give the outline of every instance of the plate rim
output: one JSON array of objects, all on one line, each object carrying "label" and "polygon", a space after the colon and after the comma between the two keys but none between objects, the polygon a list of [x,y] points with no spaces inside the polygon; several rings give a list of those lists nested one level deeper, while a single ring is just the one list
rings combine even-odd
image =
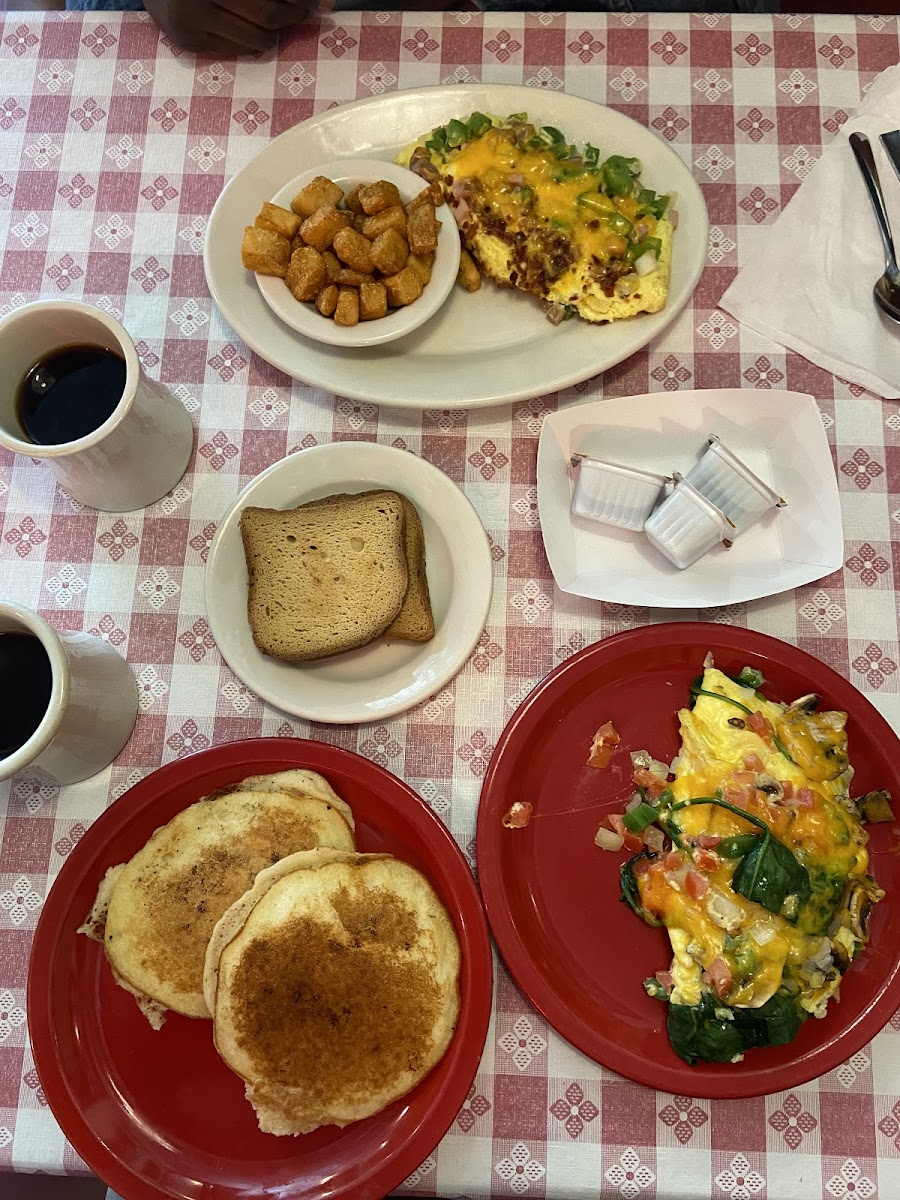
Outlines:
[{"label": "plate rim", "polygon": [[296,366],[279,355],[271,357],[263,342],[231,306],[217,284],[211,249],[212,234],[219,216],[228,203],[230,192],[261,155],[277,144],[292,137],[300,126],[316,126],[332,119],[335,113],[352,113],[400,97],[410,103],[423,94],[445,93],[449,96],[480,90],[528,93],[530,97],[539,93],[523,84],[482,83],[476,81],[467,83],[422,85],[358,99],[317,114],[286,129],[237,170],[219,194],[210,214],[204,238],[203,261],[205,280],[211,296],[224,320],[251,349],[270,364],[308,386],[321,388],[349,398],[382,406],[409,409],[461,407],[467,410],[512,404],[565,389],[585,380],[597,377],[639,352],[668,329],[690,302],[706,266],[705,244],[708,238],[709,216],[705,197],[690,168],[670,145],[650,128],[616,108],[563,90],[552,94],[602,112],[610,112],[636,126],[655,141],[685,173],[686,179],[677,190],[682,194],[689,189],[701,223],[699,245],[695,261],[686,274],[687,285],[684,297],[678,303],[669,302],[664,310],[667,319],[641,344],[612,357],[604,366],[559,373],[535,387],[528,384],[461,401],[457,392],[429,398],[414,394],[401,398],[342,380],[335,389],[333,362],[314,378],[303,378],[296,373]]},{"label": "plate rim", "polygon": [[[454,1088],[451,1079],[433,1104],[448,1115],[428,1121],[428,1113],[397,1151],[376,1161],[364,1188],[356,1177],[347,1183],[352,1190],[334,1193],[349,1200],[377,1200],[396,1187],[425,1160],[448,1132],[478,1071],[490,1024],[493,1000],[493,969],[489,929],[483,900],[474,875],[451,831],[406,781],[356,752],[317,739],[264,737],[222,743],[161,765],[117,798],[92,822],[63,864],[45,900],[35,931],[28,965],[26,989],[27,1027],[36,1069],[52,1113],[75,1150],[110,1187],[133,1200],[172,1200],[173,1193],[136,1174],[93,1130],[86,1115],[75,1105],[61,1061],[48,998],[52,966],[63,923],[69,915],[69,883],[84,876],[81,860],[89,857],[88,870],[99,859],[111,836],[122,828],[124,814],[137,791],[140,810],[149,820],[160,793],[179,785],[181,776],[195,764],[216,766],[218,759],[235,755],[235,770],[258,761],[278,760],[290,746],[302,754],[309,769],[329,770],[320,759],[348,760],[409,800],[446,856],[447,869],[453,875],[452,914],[462,948],[469,959],[469,994],[465,1014],[462,1004],[450,1052],[459,1035],[460,1053],[466,1065]],[[207,1183],[209,1200],[235,1200],[235,1193]],[[282,769],[303,765],[295,757],[283,760]],[[447,1092],[455,1099],[447,1108]],[[378,1190],[367,1190],[376,1182]]]},{"label": "plate rim", "polygon": [[[830,541],[823,555],[827,560],[824,564],[811,564],[808,569],[813,573],[804,579],[798,563],[798,577],[772,588],[749,581],[744,591],[713,599],[707,595],[699,602],[689,603],[675,596],[670,602],[657,597],[649,607],[665,611],[689,608],[708,608],[747,602],[782,594],[823,578],[842,566],[844,543],[839,484],[834,470],[825,427],[819,422],[821,433],[820,443],[832,466],[828,491],[828,499],[836,519],[831,528]],[[589,419],[591,410],[599,410],[611,400],[619,403],[626,401],[662,400],[668,393],[650,392],[632,396],[610,397],[603,400],[590,399],[581,404],[548,413],[542,425],[538,441],[536,474],[539,516],[542,508],[541,461],[552,453],[551,439],[559,438],[555,428],[576,411],[584,422]],[[545,537],[545,521],[540,519],[542,541],[554,581],[561,591],[595,601],[620,604],[638,603],[618,596],[601,595],[576,588],[577,577],[563,582],[557,577]],[[683,398],[687,394],[693,397],[725,393],[737,404],[738,398],[756,390],[727,387],[686,389],[678,394]],[[774,390],[780,394],[790,393],[799,400],[803,398],[821,416],[821,410],[815,397],[811,393],[785,388]],[[798,412],[804,406],[797,404]]]},{"label": "plate rim", "polygon": [[[480,516],[469,498],[447,474],[428,460],[413,452],[375,442],[348,440],[303,448],[272,463],[244,486],[219,520],[209,548],[204,580],[204,598],[210,629],[219,651],[230,670],[263,701],[290,715],[321,724],[360,725],[390,719],[428,700],[460,672],[476,646],[487,623],[494,591],[493,564],[488,536]],[[406,695],[392,704],[387,704],[374,714],[357,710],[324,712],[320,709],[303,708],[298,703],[287,707],[270,688],[261,689],[236,667],[219,636],[219,621],[212,583],[213,567],[222,551],[226,528],[247,502],[252,489],[303,455],[322,457],[350,455],[355,453],[383,454],[387,460],[405,454],[404,464],[412,460],[417,464],[413,469],[441,481],[441,486],[452,490],[463,504],[462,511],[472,517],[471,530],[466,530],[466,538],[479,536],[466,570],[467,581],[476,577],[476,568],[481,587],[478,610],[478,627],[444,671],[423,692],[412,697]],[[393,483],[385,483],[384,487],[393,489]]]},{"label": "plate rim", "polygon": [[[683,645],[683,638],[696,635],[698,641],[721,637],[723,629],[735,636],[735,649],[751,654],[768,651],[772,659],[786,648],[803,661],[810,662],[857,695],[865,716],[889,742],[900,743],[900,737],[870,701],[832,667],[797,646],[753,629],[699,621],[667,622],[625,630],[584,647],[543,677],[518,706],[499,736],[482,784],[476,823],[476,857],[480,887],[494,941],[506,967],[527,998],[562,1038],[599,1065],[635,1083],[655,1090],[680,1094],[688,1080],[678,1081],[679,1091],[660,1081],[661,1070],[667,1077],[670,1070],[631,1055],[626,1064],[605,1062],[604,1038],[555,994],[535,965],[504,897],[498,854],[493,853],[499,826],[494,809],[485,802],[504,757],[506,746],[544,694],[553,690],[560,679],[613,649],[632,646],[649,633]],[[781,1067],[776,1087],[765,1081],[766,1071],[760,1068],[722,1079],[694,1072],[690,1080],[689,1094],[706,1099],[746,1099],[798,1087],[829,1072],[869,1042],[891,1018],[900,999],[900,960],[887,974],[873,1003],[840,1033],[796,1063]],[[841,1053],[835,1058],[834,1047],[841,1046]],[[820,1056],[829,1060],[822,1066]]]}]

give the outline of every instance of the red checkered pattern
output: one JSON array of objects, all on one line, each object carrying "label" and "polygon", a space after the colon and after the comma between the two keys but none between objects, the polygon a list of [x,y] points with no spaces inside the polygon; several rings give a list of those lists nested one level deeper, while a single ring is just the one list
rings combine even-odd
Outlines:
[{"label": "red checkered pattern", "polygon": [[[900,725],[897,591],[900,587],[900,403],[880,401],[746,331],[718,308],[720,296],[880,70],[898,60],[898,25],[894,17],[422,13],[349,14],[297,32],[275,52],[248,61],[199,62],[166,42],[146,16],[8,14],[0,27],[0,310],[40,296],[83,297],[120,317],[133,334],[147,372],[174,387],[198,425],[198,452],[184,481],[165,499],[136,516],[81,511],[55,490],[48,471],[28,458],[0,455],[0,593],[37,609],[59,628],[92,630],[126,654],[140,684],[140,714],[134,736],[109,773],[62,793],[25,775],[1,787],[0,808],[0,1166],[83,1171],[48,1112],[28,1047],[23,1008],[29,943],[48,884],[90,822],[134,781],[177,756],[224,740],[257,735],[312,735],[367,754],[410,782],[445,821],[471,859],[479,786],[502,725],[536,680],[582,646],[619,630],[678,615],[748,626],[794,642],[837,668]],[[204,284],[201,250],[207,216],[224,183],[276,133],[336,104],[405,87],[476,80],[525,84],[536,89],[565,90],[618,108],[657,131],[683,157],[703,187],[712,220],[707,265],[691,304],[657,343],[587,385],[501,410],[411,413],[376,409],[294,383],[241,345],[216,311]],[[383,726],[334,730],[288,719],[250,694],[221,662],[203,608],[203,568],[216,522],[246,480],[294,448],[345,439],[376,440],[406,448],[436,463],[468,493],[489,530],[495,563],[495,598],[485,634],[463,671],[435,698]],[[717,387],[786,388],[812,392],[822,407],[843,500],[847,556],[840,572],[789,595],[703,613],[673,614],[588,602],[556,591],[543,552],[536,510],[535,455],[544,414],[590,397],[665,391]],[[900,1018],[838,1070],[809,1086],[755,1100],[713,1103],[636,1087],[591,1064],[554,1034],[499,968],[493,1023],[477,1080],[445,1139],[405,1185],[407,1194],[754,1200],[900,1197]]]}]

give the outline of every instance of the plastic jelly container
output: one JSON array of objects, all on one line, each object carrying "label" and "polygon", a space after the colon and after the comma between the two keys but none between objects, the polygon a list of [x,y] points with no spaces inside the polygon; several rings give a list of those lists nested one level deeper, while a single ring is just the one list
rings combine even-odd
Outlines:
[{"label": "plastic jelly container", "polygon": [[728,517],[687,480],[676,475],[676,485],[670,496],[661,504],[645,523],[644,532],[650,542],[680,570],[693,564],[719,542],[729,544],[728,537],[735,531]]},{"label": "plastic jelly container", "polygon": [[743,532],[758,520],[771,508],[784,506],[786,501],[749,469],[740,459],[724,446],[717,436],[709,438],[709,446],[701,458],[686,476],[687,480],[728,517],[733,524],[735,534]]},{"label": "plastic jelly container", "polygon": [[571,508],[574,515],[634,531],[641,531],[669,477],[652,472],[609,462],[580,454],[573,454],[570,460],[577,473]]}]

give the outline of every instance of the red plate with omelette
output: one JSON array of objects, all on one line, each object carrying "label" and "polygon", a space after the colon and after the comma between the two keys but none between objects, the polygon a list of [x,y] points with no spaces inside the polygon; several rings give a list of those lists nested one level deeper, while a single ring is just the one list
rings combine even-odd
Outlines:
[{"label": "red plate with omelette", "polygon": [[[208,1200],[271,1196],[283,1200],[377,1200],[399,1184],[422,1163],[455,1119],[475,1075],[486,1036],[492,993],[492,966],[485,913],[469,867],[447,829],[412,789],[377,765],[347,751],[318,742],[275,738],[243,741],[217,747],[163,766],[124,794],[89,829],[67,859],[45,903],[35,937],[28,979],[28,1021],[38,1073],[49,1104],[67,1137],[91,1168],[128,1200],[194,1200],[201,1190]],[[330,1126],[298,1138],[261,1134],[241,1081],[214,1052],[211,1023],[170,1013],[162,1030],[154,1033],[129,994],[115,984],[101,946],[77,934],[107,868],[132,857],[157,827],[212,790],[246,777],[295,767],[319,771],[354,810],[358,848],[364,852],[385,852],[407,861],[426,874],[454,920],[462,951],[459,1022],[447,1054],[416,1089],[375,1116],[340,1129]]]},{"label": "red plate with omelette", "polygon": [[[641,1084],[678,1094],[709,1098],[748,1097],[794,1087],[841,1065],[880,1030],[900,1004],[900,830],[894,823],[869,825],[870,870],[887,894],[872,912],[869,944],[843,977],[839,1003],[831,1003],[823,1020],[808,1019],[789,1045],[749,1050],[741,1063],[687,1065],[671,1048],[666,1034],[667,1006],[645,995],[642,980],[667,967],[672,956],[666,931],[645,926],[619,898],[619,867],[628,855],[603,851],[593,844],[595,834],[606,813],[621,812],[633,792],[629,751],[643,749],[668,763],[679,748],[677,710],[690,704],[690,685],[710,650],[722,672],[736,675],[747,664],[763,672],[767,697],[788,702],[815,691],[823,708],[846,711],[853,796],[885,788],[900,802],[900,741],[880,714],[848,681],[804,651],[753,631],[710,623],[672,623],[627,631],[584,649],[547,676],[523,702],[500,737],[486,775],[478,814],[477,847],[480,883],[497,945],[517,983],[557,1031],[595,1061]],[[594,770],[586,765],[593,734],[609,720],[623,740],[608,769]],[[524,829],[504,829],[501,819],[516,801],[532,803],[534,816]]]}]

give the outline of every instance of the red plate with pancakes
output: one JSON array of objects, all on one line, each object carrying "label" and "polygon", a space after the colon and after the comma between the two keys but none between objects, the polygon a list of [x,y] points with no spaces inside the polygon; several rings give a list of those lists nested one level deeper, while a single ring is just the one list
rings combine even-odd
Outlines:
[{"label": "red plate with pancakes", "polygon": [[[201,1190],[209,1200],[271,1196],[283,1200],[376,1200],[395,1188],[422,1163],[455,1119],[475,1075],[486,1036],[492,995],[492,969],[488,929],[479,893],[467,863],[447,829],[411,788],[379,766],[343,749],[319,742],[275,738],[232,742],[165,765],[129,790],[97,819],[70,854],[48,896],[35,935],[28,980],[28,1021],[38,1073],[50,1107],[69,1140],[88,1165],[127,1200],[194,1200]],[[212,1023],[170,1013],[162,1030],[154,1033],[131,996],[115,984],[101,946],[76,932],[90,910],[105,870],[134,856],[158,826],[211,791],[250,776],[300,767],[320,772],[353,808],[359,851],[388,853],[417,867],[428,878],[454,920],[462,951],[459,1021],[447,1054],[415,1089],[376,1115],[341,1129],[331,1126],[300,1137],[277,1137],[261,1133],[241,1079],[227,1068],[213,1048]]]},{"label": "red plate with pancakes", "polygon": [[[620,899],[619,869],[627,854],[605,852],[594,845],[594,835],[606,813],[621,812],[634,791],[629,751],[643,749],[667,763],[679,749],[677,710],[689,704],[691,683],[709,650],[722,671],[735,675],[747,664],[762,670],[769,699],[789,702],[814,691],[824,707],[846,711],[854,797],[883,787],[900,802],[900,742],[885,720],[847,680],[802,650],[754,631],[711,623],[668,623],[627,631],[585,648],[548,675],[523,702],[501,735],[486,774],[478,813],[477,850],[480,883],[497,946],[520,987],[555,1029],[594,1061],[639,1083],[679,1095],[709,1098],[745,1098],[795,1087],[840,1065],[878,1033],[900,1004],[900,864],[897,823],[868,825],[872,873],[887,894],[871,913],[871,942],[842,979],[839,1005],[832,1001],[823,1020],[808,1019],[791,1044],[748,1051],[740,1064],[698,1063],[693,1069],[673,1052],[666,1034],[667,1006],[644,994],[643,979],[669,967],[672,955],[666,930],[647,927]],[[623,742],[607,770],[585,766],[594,732],[611,720]],[[527,828],[508,830],[500,822],[514,801],[532,802],[535,814]]]}]

